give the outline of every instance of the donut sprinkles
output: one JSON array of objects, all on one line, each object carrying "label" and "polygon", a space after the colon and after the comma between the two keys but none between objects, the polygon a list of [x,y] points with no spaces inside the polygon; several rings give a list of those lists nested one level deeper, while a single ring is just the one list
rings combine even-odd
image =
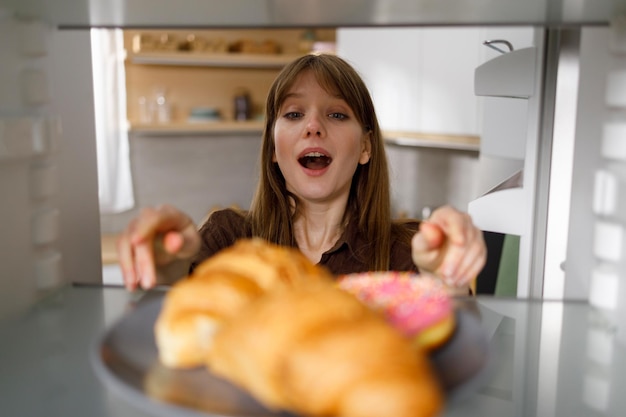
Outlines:
[{"label": "donut sprinkles", "polygon": [[443,284],[437,279],[412,273],[391,271],[392,272],[375,272],[352,274],[341,277],[338,282],[339,287],[352,294],[375,310],[381,311],[388,321],[405,336],[412,337],[426,329],[449,317],[452,311],[452,301]]}]

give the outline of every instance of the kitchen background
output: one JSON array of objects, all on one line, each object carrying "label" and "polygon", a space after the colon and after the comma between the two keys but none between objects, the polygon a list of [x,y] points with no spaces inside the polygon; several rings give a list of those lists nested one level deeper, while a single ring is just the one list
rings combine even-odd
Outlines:
[{"label": "kitchen background", "polygon": [[[506,28],[498,14],[475,20],[470,12],[470,22],[447,14],[422,20],[414,27],[360,29],[363,19],[342,8],[348,27],[334,31],[336,52],[350,59],[363,74],[375,98],[391,154],[394,183],[394,211],[419,218],[424,208],[446,203],[467,207],[481,229],[519,236],[517,296],[591,300],[595,304],[617,306],[623,235],[620,164],[624,157],[624,20],[608,18],[612,12],[594,7],[575,10],[550,3],[546,10],[525,5],[511,13],[513,25],[537,22],[538,26]],[[90,32],[86,9],[70,9],[77,14],[41,20],[21,2],[0,3],[0,191],[4,204],[0,204],[0,249],[3,255],[0,270],[0,316],[20,309],[67,282],[93,284],[102,282],[102,237],[115,235],[139,207],[166,202],[181,206],[200,221],[214,207],[236,204],[245,208],[250,191],[235,199],[223,181],[209,187],[206,173],[196,177],[198,191],[177,198],[170,195],[192,184],[170,175],[168,186],[160,173],[141,176],[142,164],[165,170],[181,158],[191,172],[227,164],[218,174],[223,178],[255,178],[253,144],[260,133],[255,121],[198,123],[198,118],[211,117],[217,104],[200,101],[186,104],[199,110],[188,124],[172,86],[164,86],[171,122],[127,124],[133,112],[139,113],[139,97],[152,98],[156,84],[137,94],[131,103],[126,68],[130,63],[155,68],[176,67],[206,71],[228,67],[230,73],[277,65],[283,55],[259,61],[240,51],[220,60],[203,58],[192,65],[178,53],[173,56],[143,54],[133,61],[134,46],[124,47],[124,33]],[[186,140],[194,144],[186,154],[194,157],[206,147],[202,164],[188,164],[192,157],[174,156]],[[464,198],[455,189],[455,171],[474,188],[461,187],[471,196]],[[240,84],[226,93],[224,117],[232,116],[232,103]],[[504,42],[495,45],[501,52],[483,46],[484,40],[508,39],[516,49],[511,53]],[[141,14],[137,21],[122,26],[147,28],[154,25]],[[197,23],[195,27],[212,27],[232,11],[228,6],[208,26]],[[116,14],[94,26],[118,27]],[[225,162],[236,155],[244,158],[249,149],[250,157],[239,165]],[[432,186],[441,197],[422,197]],[[185,35],[185,50],[198,43]],[[447,171],[421,173],[433,165]],[[202,201],[192,204],[182,200],[190,195]],[[150,157],[150,152],[160,150],[168,157]],[[151,187],[157,191],[150,199],[142,196]],[[484,22],[487,27],[454,26]],[[251,89],[252,107],[260,100]],[[243,165],[251,167],[247,174],[239,175]],[[175,13],[156,20],[170,22]],[[485,194],[495,184],[507,185]],[[184,71],[178,80],[193,79]],[[250,47],[250,42],[240,42],[239,48]],[[299,33],[297,43],[308,38]],[[235,27],[249,27],[245,21]]]},{"label": "kitchen background", "polygon": [[[114,99],[113,112],[97,112],[101,217],[105,282],[119,282],[114,245],[116,236],[143,207],[166,203],[180,207],[199,223],[215,208],[232,206],[248,208],[256,184],[264,101],[269,86],[284,63],[303,53],[314,51],[336,53],[350,61],[363,76],[371,91],[386,138],[391,170],[394,215],[420,218],[439,205],[448,204],[467,211],[468,203],[522,166],[524,143],[516,147],[522,150],[515,155],[515,147],[480,143],[483,125],[483,99],[474,94],[474,71],[478,65],[502,53],[482,44],[487,39],[506,39],[519,49],[533,44],[533,30],[525,27],[499,27],[495,28],[404,28],[372,29],[352,28],[305,30],[126,30],[122,34],[104,30],[92,36],[94,52],[104,43],[104,55],[94,54],[94,80],[96,95],[104,88],[103,101]],[[481,173],[480,158],[492,158],[505,173],[497,176]],[[238,95],[249,110],[238,118],[235,102]],[[525,124],[525,114],[520,113],[520,122]],[[98,116],[108,115],[108,119],[98,121]],[[119,144],[110,149],[111,140]],[[99,63],[103,55],[111,57]],[[118,119],[109,117],[117,112]]]},{"label": "kitchen background", "polygon": [[[492,98],[476,97],[474,90],[475,68],[504,54],[483,45],[486,39],[508,39],[517,50],[536,43],[536,28],[496,26],[480,27],[346,28],[315,30],[312,35],[304,30],[243,31],[122,31],[55,28],[39,20],[18,19],[0,10],[0,191],[10,204],[0,204],[3,257],[0,294],[9,294],[0,305],[0,316],[19,310],[69,280],[76,283],[121,282],[114,251],[115,237],[143,207],[165,203],[177,205],[200,223],[214,207],[248,206],[255,185],[261,132],[260,111],[268,86],[285,62],[308,49],[333,50],[354,64],[370,87],[385,134],[392,173],[393,206],[396,216],[420,217],[441,204],[451,204],[461,209],[523,165],[526,118],[524,110],[502,117],[488,105]],[[251,112],[248,120],[235,121],[234,98],[247,90]],[[241,52],[195,51],[204,39],[203,48],[237,45]],[[163,94],[165,111],[148,111],[158,89]],[[491,134],[495,123],[505,127],[505,134]],[[176,38],[184,50],[173,51],[171,41]],[[168,49],[155,45],[163,39]],[[102,241],[88,238],[100,234]]]}]

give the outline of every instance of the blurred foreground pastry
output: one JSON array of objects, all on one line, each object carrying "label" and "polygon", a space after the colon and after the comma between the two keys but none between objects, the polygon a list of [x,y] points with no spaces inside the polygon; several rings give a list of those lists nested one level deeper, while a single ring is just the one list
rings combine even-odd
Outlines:
[{"label": "blurred foreground pastry", "polygon": [[325,269],[314,265],[297,250],[279,247],[257,239],[239,242],[199,265],[189,278],[178,283],[166,294],[162,310],[155,325],[156,342],[162,364],[173,369],[206,365],[213,374],[220,376],[245,390],[271,410],[285,410],[308,416],[375,417],[431,417],[439,414],[443,404],[443,393],[425,350],[412,345],[407,337],[388,323],[384,316],[337,286]]},{"label": "blurred foreground pastry", "polygon": [[387,272],[371,272],[350,274],[339,277],[338,287],[354,295],[360,300],[375,310],[380,311],[386,318],[388,322],[409,338],[416,346],[430,350],[440,347],[449,340],[455,330],[456,322],[452,300],[444,284],[438,278],[424,274],[418,275],[414,273],[391,271]]},{"label": "blurred foreground pastry", "polygon": [[243,307],[272,288],[297,285],[304,280],[331,280],[331,276],[325,270],[314,265],[297,250],[269,244],[259,239],[241,241],[215,255],[199,265],[191,276],[175,284],[167,294],[160,314],[155,324],[155,338],[161,362],[170,368],[187,368],[205,365],[206,357],[211,348],[213,335],[225,319],[237,314]]},{"label": "blurred foreground pastry", "polygon": [[443,394],[425,352],[413,348],[408,340],[386,322],[384,318],[347,293],[328,282],[311,280],[296,287],[284,288],[269,292],[244,308],[216,332],[208,365],[213,372],[244,388],[268,407],[275,410],[284,409],[311,416],[374,417],[388,416],[401,417],[436,416],[442,408]]}]

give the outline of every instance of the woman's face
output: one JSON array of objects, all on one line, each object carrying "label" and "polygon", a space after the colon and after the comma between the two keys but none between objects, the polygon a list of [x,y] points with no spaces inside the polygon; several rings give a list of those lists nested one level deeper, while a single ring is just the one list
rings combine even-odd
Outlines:
[{"label": "woman's face", "polygon": [[297,79],[289,91],[279,110],[274,129],[275,150],[273,160],[277,162],[286,182],[286,188],[301,200],[314,203],[332,203],[343,198],[347,200],[353,175],[358,165],[369,162],[371,147],[369,134],[363,131],[352,110],[344,100],[325,91],[318,83],[311,71],[304,71]]}]

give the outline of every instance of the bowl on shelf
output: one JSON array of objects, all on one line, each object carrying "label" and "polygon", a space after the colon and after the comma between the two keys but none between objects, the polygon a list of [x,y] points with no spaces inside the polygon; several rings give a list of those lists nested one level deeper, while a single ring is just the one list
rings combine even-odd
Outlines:
[{"label": "bowl on shelf", "polygon": [[206,122],[217,121],[221,120],[221,116],[219,110],[213,107],[196,107],[191,109],[189,115],[188,122]]}]

